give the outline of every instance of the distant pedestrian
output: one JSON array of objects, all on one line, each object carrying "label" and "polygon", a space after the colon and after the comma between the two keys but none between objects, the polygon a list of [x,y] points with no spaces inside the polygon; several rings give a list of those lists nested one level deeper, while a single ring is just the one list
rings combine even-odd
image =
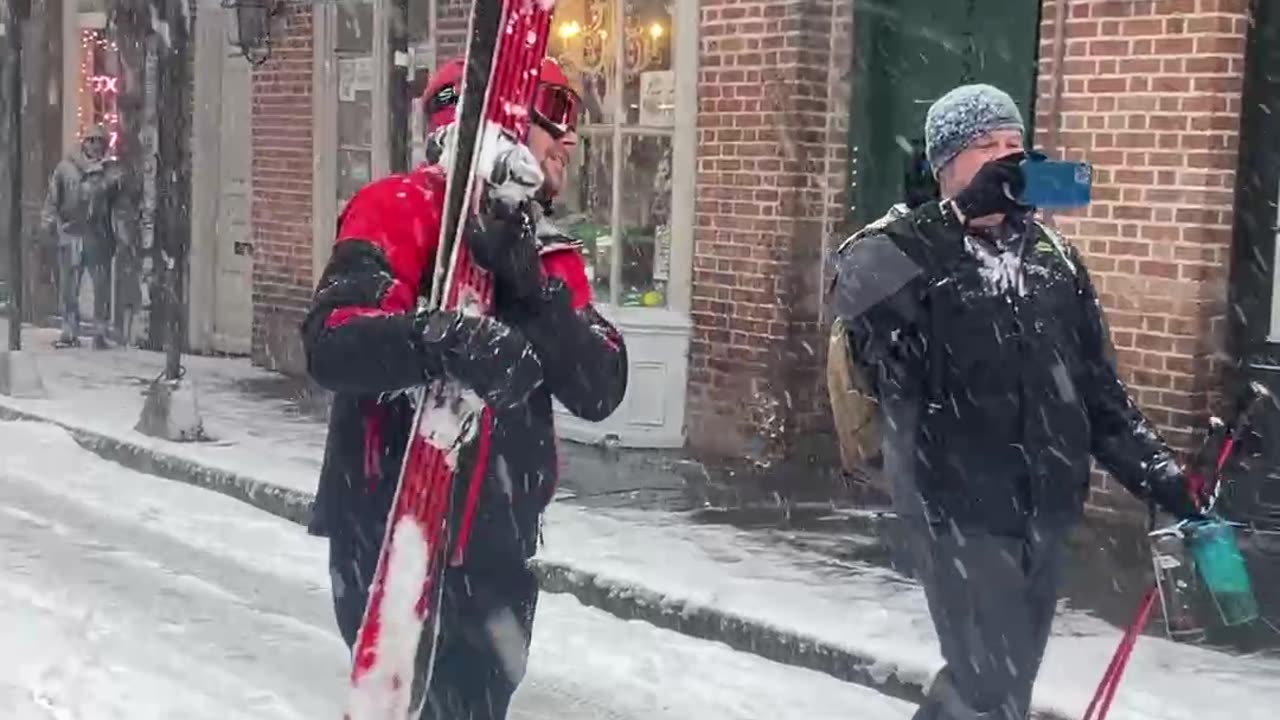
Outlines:
[{"label": "distant pedestrian", "polygon": [[848,330],[848,346],[879,404],[884,469],[917,575],[923,584],[945,662],[915,720],[1025,720],[1052,623],[1069,534],[1082,518],[1093,456],[1127,489],[1181,518],[1197,515],[1199,506],[1170,450],[1133,402],[1118,375],[1099,298],[1079,253],[1032,217],[1035,210],[1016,201],[1023,188],[1024,121],[1010,96],[990,85],[969,85],[950,91],[929,109],[925,127],[927,159],[940,184],[941,200],[928,200],[913,208],[902,205],[846,242],[837,257],[836,315]]},{"label": "distant pedestrian", "polygon": [[58,164],[51,177],[42,214],[42,229],[46,238],[57,246],[59,300],[62,314],[62,331],[56,347],[78,346],[80,325],[79,296],[83,277],[87,273],[91,280],[94,300],[93,325],[94,348],[106,348],[111,309],[112,260],[119,240],[120,215],[125,206],[126,196],[122,188],[122,175],[119,165],[107,156],[108,134],[103,126],[94,126],[87,131],[78,149]]}]

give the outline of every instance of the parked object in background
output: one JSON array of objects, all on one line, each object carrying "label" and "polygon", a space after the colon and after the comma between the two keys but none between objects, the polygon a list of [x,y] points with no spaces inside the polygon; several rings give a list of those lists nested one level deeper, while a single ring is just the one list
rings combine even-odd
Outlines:
[{"label": "parked object in background", "polygon": [[1151,534],[1152,563],[1164,617],[1165,632],[1171,639],[1187,642],[1199,642],[1205,639],[1205,627],[1201,620],[1197,601],[1200,584],[1183,535],[1177,531],[1166,529]]}]

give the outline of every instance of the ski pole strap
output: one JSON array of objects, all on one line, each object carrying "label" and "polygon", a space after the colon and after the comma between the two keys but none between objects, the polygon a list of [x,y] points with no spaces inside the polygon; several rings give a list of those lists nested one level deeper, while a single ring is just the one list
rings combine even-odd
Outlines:
[{"label": "ski pole strap", "polygon": [[945,355],[942,341],[943,331],[943,322],[939,299],[942,294],[941,286],[950,280],[944,279],[931,285],[927,291],[925,311],[928,315],[929,331],[926,350],[927,356],[927,410],[931,413],[939,412],[944,404],[945,380]]}]

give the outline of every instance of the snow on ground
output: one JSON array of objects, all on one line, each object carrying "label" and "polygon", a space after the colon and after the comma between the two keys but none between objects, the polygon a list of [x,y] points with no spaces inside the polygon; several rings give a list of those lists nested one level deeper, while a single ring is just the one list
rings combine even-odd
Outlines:
[{"label": "snow on ground", "polygon": [[[324,541],[306,536],[301,528],[214,493],[125,470],[82,450],[61,430],[46,424],[0,422],[0,633],[7,651],[0,655],[0,703],[6,718],[52,720],[284,720],[338,717],[346,669],[346,652],[334,629],[329,603]],[[909,705],[825,676],[583,607],[570,597],[544,594],[540,602],[529,674],[517,697],[512,717],[519,720],[673,719],[859,718],[865,720],[906,720],[913,710]]]},{"label": "snow on ground", "polygon": [[[143,390],[164,371],[164,354],[123,347],[104,352],[87,347],[54,351],[50,346],[59,333],[51,329],[29,328],[23,332],[24,349],[34,355],[48,396],[43,398],[4,398],[4,405],[73,427],[86,430],[239,474],[267,479],[279,486],[307,492],[314,491],[322,459],[326,430],[324,424],[298,412],[292,403],[246,392],[246,386],[268,387],[279,384],[280,376],[252,366],[248,359],[183,355],[184,376],[196,386],[198,408],[213,442],[178,444],[146,436],[133,430],[140,417],[144,401]],[[7,326],[0,318],[0,330]]]},{"label": "snow on ground", "polygon": [[[758,534],[719,526],[696,526],[677,515],[650,511],[590,509],[558,502],[549,508],[545,531],[546,543],[539,557],[735,615],[794,630],[899,667],[900,676],[925,680],[943,663],[921,589],[889,570],[862,564],[838,564],[829,556],[779,546]],[[1137,645],[1109,716],[1113,720],[1199,720],[1219,718],[1270,720],[1280,702],[1280,659],[1259,657],[1243,658],[1144,636]],[[1073,717],[1081,717],[1120,639],[1120,632],[1101,621],[1063,605],[1035,692],[1036,705]],[[1232,688],[1230,698],[1223,698],[1224,687]]]}]

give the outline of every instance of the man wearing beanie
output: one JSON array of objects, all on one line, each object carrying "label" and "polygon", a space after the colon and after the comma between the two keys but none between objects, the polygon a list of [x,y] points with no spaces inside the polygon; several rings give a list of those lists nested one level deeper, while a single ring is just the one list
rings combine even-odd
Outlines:
[{"label": "man wearing beanie", "polygon": [[945,662],[914,720],[1024,720],[1028,715],[1032,689],[1049,635],[1068,536],[1082,518],[1092,456],[1128,490],[1180,518],[1194,516],[1199,508],[1173,455],[1131,399],[1115,368],[1107,329],[1093,284],[1079,254],[1032,218],[1035,209],[1021,204],[1024,120],[1009,95],[989,85],[967,85],[947,93],[928,110],[925,129],[927,158],[940,185],[941,197],[910,209],[901,204],[844,243],[838,251],[835,312],[848,329],[849,350],[871,387],[880,411],[884,462],[910,563],[924,587]]}]

